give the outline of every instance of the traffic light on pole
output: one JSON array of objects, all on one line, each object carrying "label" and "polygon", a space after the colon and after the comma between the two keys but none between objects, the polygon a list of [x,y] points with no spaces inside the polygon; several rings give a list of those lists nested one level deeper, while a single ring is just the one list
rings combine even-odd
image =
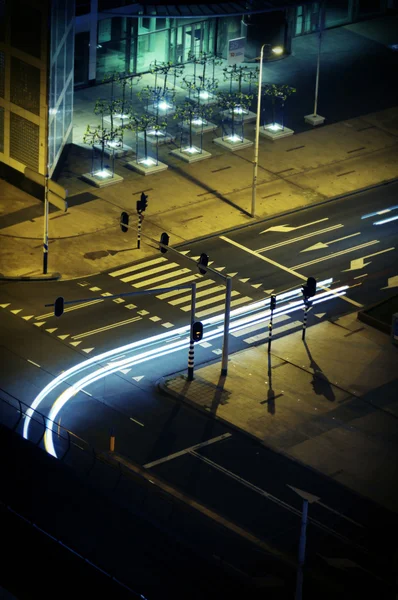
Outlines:
[{"label": "traffic light on pole", "polygon": [[[163,232],[161,235],[160,240],[160,244],[167,246],[169,245],[169,236],[167,233]],[[167,248],[165,248],[162,246],[160,246],[160,250],[162,253],[166,253],[167,252]]]},{"label": "traffic light on pole", "polygon": [[270,308],[271,310],[275,310],[276,306],[276,297],[275,295],[271,295],[270,300]]},{"label": "traffic light on pole", "polygon": [[307,280],[306,285],[302,286],[302,291],[304,298],[309,298],[315,296],[316,292],[316,279],[313,277],[309,277]]},{"label": "traffic light on pole", "polygon": [[200,256],[198,264],[199,272],[204,275],[205,273],[206,275],[207,269],[204,267],[207,267],[209,259],[208,255],[204,253],[203,252]]},{"label": "traffic light on pole", "polygon": [[54,304],[54,314],[56,317],[60,317],[63,314],[64,310],[64,298],[62,297],[57,297]]},{"label": "traffic light on pole", "polygon": [[198,342],[202,340],[203,334],[203,323],[198,321],[193,323],[192,330],[192,338],[194,342]]},{"label": "traffic light on pole", "polygon": [[126,232],[128,231],[129,217],[128,213],[124,211],[121,214],[120,220],[121,220],[120,224],[121,230],[122,232]]}]

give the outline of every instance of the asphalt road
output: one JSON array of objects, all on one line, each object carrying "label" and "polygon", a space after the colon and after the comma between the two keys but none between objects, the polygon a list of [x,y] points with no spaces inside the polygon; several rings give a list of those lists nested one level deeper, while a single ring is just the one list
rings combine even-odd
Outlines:
[{"label": "asphalt road", "polygon": [[[322,504],[311,505],[307,549],[307,565],[335,578],[351,589],[376,592],[379,598],[389,597],[390,569],[397,524],[395,516],[323,477],[275,453],[210,418],[158,394],[153,385],[162,376],[184,369],[187,359],[187,331],[190,315],[189,290],[126,298],[119,294],[197,281],[197,317],[206,323],[203,343],[196,345],[195,364],[219,358],[222,345],[223,281],[215,275],[198,276],[195,265],[187,259],[206,251],[212,268],[233,278],[230,348],[233,352],[260,342],[267,333],[269,293],[278,295],[274,334],[283,336],[301,326],[300,287],[309,275],[320,281],[334,280],[323,287],[343,290],[342,298],[326,291],[326,301],[314,304],[307,320],[310,325],[380,300],[397,291],[389,283],[397,274],[396,221],[382,222],[398,215],[394,202],[398,186],[393,184],[362,194],[179,247],[186,257],[170,252],[82,281],[39,283],[2,283],[0,288],[1,322],[3,332],[1,389],[30,404],[44,387],[72,367],[76,369],[41,401],[39,409],[99,449],[107,448],[111,429],[116,437],[118,451],[152,470],[282,550],[295,556],[300,530],[301,500],[288,486],[303,489],[321,498]],[[67,300],[85,299],[70,306],[59,320],[44,306],[60,294]],[[62,391],[72,396],[57,413],[49,412]],[[33,439],[41,434],[40,427],[31,422],[28,434]],[[78,389],[70,387],[85,377]],[[166,458],[180,451],[179,457]],[[91,364],[76,366],[91,359]],[[113,293],[119,297],[105,300]],[[57,435],[53,447],[57,451]]]}]

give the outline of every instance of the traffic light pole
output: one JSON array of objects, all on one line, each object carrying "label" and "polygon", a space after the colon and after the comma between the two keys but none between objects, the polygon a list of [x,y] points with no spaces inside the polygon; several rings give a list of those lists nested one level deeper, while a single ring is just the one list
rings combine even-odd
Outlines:
[{"label": "traffic light pole", "polygon": [[192,287],[191,294],[191,319],[190,336],[190,340],[188,356],[188,378],[187,376],[188,381],[193,381],[194,377],[194,347],[193,330],[193,326],[195,321],[196,299],[196,283],[192,283],[191,286]]},{"label": "traffic light pole", "polygon": [[304,310],[303,323],[302,336],[302,340],[305,340],[306,329],[307,323],[307,314],[309,306],[309,302],[308,298],[304,297],[304,306],[305,304]]},{"label": "traffic light pole", "polygon": [[49,209],[48,188],[48,184],[49,176],[47,172],[45,177],[44,200],[44,219],[43,242],[43,274],[47,274],[48,270],[48,239],[49,217]]},{"label": "traffic light pole", "polygon": [[273,324],[273,310],[271,307],[269,326],[268,347],[268,353],[272,352],[271,351],[272,334]]},{"label": "traffic light pole", "polygon": [[140,211],[138,211],[138,222],[137,241],[137,249],[140,249],[141,236],[142,222],[142,212]]}]

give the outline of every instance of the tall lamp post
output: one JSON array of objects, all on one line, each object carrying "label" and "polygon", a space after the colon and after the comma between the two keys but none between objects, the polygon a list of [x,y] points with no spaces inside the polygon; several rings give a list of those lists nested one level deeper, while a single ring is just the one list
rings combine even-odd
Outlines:
[{"label": "tall lamp post", "polygon": [[[271,44],[264,43],[261,47],[259,61],[260,59],[258,89],[257,108],[256,121],[255,134],[254,153],[253,170],[252,193],[251,213],[251,217],[255,217],[256,205],[256,194],[257,182],[258,162],[259,139],[260,121],[262,76],[264,47],[266,46],[271,47]],[[278,46],[272,49],[273,54],[283,54],[283,48]]]},{"label": "tall lamp post", "polygon": [[321,50],[322,36],[324,21],[324,2],[322,2],[319,9],[318,32],[318,43],[317,62],[316,75],[315,88],[314,109],[313,114],[307,115],[304,117],[304,121],[314,126],[319,125],[324,123],[325,117],[321,116],[317,114],[318,102],[319,81],[320,71],[320,60]]}]

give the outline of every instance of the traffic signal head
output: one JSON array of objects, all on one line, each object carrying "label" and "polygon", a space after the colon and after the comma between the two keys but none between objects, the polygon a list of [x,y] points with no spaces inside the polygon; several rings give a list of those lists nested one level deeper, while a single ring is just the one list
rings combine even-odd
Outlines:
[{"label": "traffic signal head", "polygon": [[203,253],[200,256],[198,264],[199,272],[204,275],[208,271],[204,268],[207,267],[209,258],[207,254]]},{"label": "traffic signal head", "polygon": [[[167,233],[163,232],[161,235],[160,240],[160,244],[167,246],[169,245],[169,236]],[[167,248],[165,248],[162,246],[160,246],[160,250],[162,253],[166,253],[167,252]]]},{"label": "traffic signal head", "polygon": [[54,304],[54,314],[56,317],[60,317],[63,314],[64,310],[64,298],[62,297],[57,297]]},{"label": "traffic signal head", "polygon": [[198,321],[193,323],[192,330],[192,338],[194,342],[198,342],[202,340],[203,334],[203,323]]},{"label": "traffic signal head", "polygon": [[313,277],[309,277],[307,280],[306,284],[302,288],[303,295],[305,298],[309,298],[315,296],[316,292],[316,279]]},{"label": "traffic signal head", "polygon": [[148,203],[148,195],[147,195],[143,192],[142,192],[140,201],[141,207],[140,209],[143,213],[147,207]]},{"label": "traffic signal head", "polygon": [[271,295],[270,302],[270,306],[271,310],[275,310],[276,306],[276,297],[275,295]]},{"label": "traffic signal head", "polygon": [[121,230],[122,232],[126,232],[128,231],[129,217],[128,213],[124,211],[121,214],[120,220],[121,220],[120,224]]}]

